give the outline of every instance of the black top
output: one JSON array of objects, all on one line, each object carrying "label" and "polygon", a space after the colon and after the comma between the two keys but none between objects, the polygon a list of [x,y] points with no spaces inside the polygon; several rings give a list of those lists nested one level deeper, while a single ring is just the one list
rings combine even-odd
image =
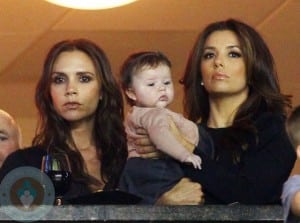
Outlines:
[{"label": "black top", "polygon": [[[7,173],[15,168],[23,166],[30,166],[35,167],[39,169],[41,168],[42,158],[46,153],[45,149],[40,147],[31,147],[25,149],[19,150],[13,153],[9,156],[8,156],[0,170],[0,181],[4,178]],[[67,193],[63,196],[67,199],[74,197],[85,195],[91,193],[91,192],[85,183],[77,182],[73,179],[71,181],[71,185]]]},{"label": "black top", "polygon": [[[269,204],[280,203],[280,197],[283,184],[289,176],[296,159],[296,154],[289,140],[285,130],[285,120],[283,116],[273,113],[264,112],[253,120],[256,128],[256,135],[251,132],[246,132],[238,131],[234,134],[234,138],[238,140],[243,138],[246,139],[248,146],[247,148],[237,143],[227,143],[231,140],[227,140],[233,131],[231,127],[214,129],[201,124],[199,125],[200,135],[200,141],[198,145],[194,151],[202,157],[202,170],[197,170],[188,165],[183,165],[186,176],[201,184],[205,195],[205,201],[209,204],[228,204],[236,202],[247,204]],[[238,146],[235,151],[239,151],[241,155],[237,162],[233,162],[233,146]],[[205,129],[206,131],[206,136],[203,135]]]}]

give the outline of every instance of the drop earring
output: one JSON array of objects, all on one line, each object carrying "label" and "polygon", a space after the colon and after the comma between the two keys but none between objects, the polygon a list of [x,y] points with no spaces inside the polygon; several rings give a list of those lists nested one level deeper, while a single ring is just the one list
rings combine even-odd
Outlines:
[{"label": "drop earring", "polygon": [[204,84],[202,80],[200,84],[202,86],[204,86]]}]

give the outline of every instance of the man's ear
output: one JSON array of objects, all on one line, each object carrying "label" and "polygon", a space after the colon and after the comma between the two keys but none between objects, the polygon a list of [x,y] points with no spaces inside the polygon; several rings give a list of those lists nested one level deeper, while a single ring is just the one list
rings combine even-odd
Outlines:
[{"label": "man's ear", "polygon": [[132,88],[128,88],[125,92],[126,94],[131,100],[136,101],[136,97],[135,93]]},{"label": "man's ear", "polygon": [[296,148],[297,157],[300,159],[300,146],[299,144]]}]

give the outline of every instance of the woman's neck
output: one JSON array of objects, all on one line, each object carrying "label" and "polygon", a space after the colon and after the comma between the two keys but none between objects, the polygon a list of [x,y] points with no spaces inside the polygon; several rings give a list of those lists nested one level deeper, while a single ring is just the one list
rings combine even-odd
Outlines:
[{"label": "woman's neck", "polygon": [[74,141],[75,145],[77,149],[80,153],[83,159],[87,174],[88,174],[98,180],[99,184],[95,185],[89,185],[89,186],[92,191],[100,189],[104,189],[103,188],[105,184],[101,176],[101,162],[99,158],[98,152],[96,148],[93,132],[94,125],[94,121],[93,119],[87,121],[87,120],[80,122],[72,123],[71,130],[72,137]]},{"label": "woman's neck", "polygon": [[235,97],[234,96],[228,97],[210,97],[209,101],[210,111],[209,117],[208,120],[207,125],[212,128],[223,128],[231,126],[233,122],[237,112],[241,104],[247,99],[247,95],[239,95]]},{"label": "woman's neck", "polygon": [[95,147],[95,141],[93,137],[94,120],[90,120],[88,121],[73,123],[72,122],[71,130],[71,134],[75,144],[78,150],[84,150],[92,148],[94,149]]}]

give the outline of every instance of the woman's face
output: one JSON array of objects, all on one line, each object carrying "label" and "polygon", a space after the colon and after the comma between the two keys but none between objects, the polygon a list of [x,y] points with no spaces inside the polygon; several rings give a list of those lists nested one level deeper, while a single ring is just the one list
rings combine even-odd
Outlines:
[{"label": "woman's face", "polygon": [[242,95],[247,97],[248,93],[247,79],[246,74],[246,67],[244,59],[242,53],[240,44],[237,37],[234,32],[227,30],[222,31],[216,31],[211,34],[210,35],[205,42],[203,54],[201,60],[201,68],[203,83],[205,88],[211,97],[216,96],[227,96],[225,95],[234,96]]},{"label": "woman's face", "polygon": [[70,122],[75,122],[82,121],[86,119],[93,118],[99,101],[101,97],[100,90],[101,87],[94,64],[88,55],[81,51],[77,50],[78,51],[63,52],[58,56],[53,66],[53,70],[51,76],[52,81],[51,83],[50,92],[55,110],[61,116],[66,120]]}]

